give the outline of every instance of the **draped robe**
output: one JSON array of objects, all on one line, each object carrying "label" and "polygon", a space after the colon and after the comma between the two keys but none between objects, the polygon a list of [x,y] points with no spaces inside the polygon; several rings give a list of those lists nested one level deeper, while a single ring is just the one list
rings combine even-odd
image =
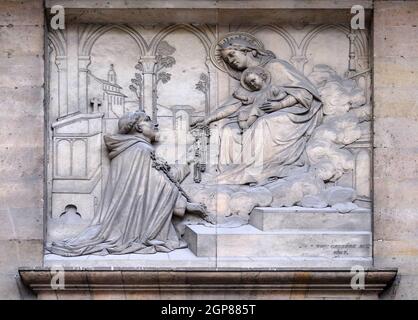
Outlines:
[{"label": "draped robe", "polygon": [[137,136],[117,134],[112,136],[105,136],[104,140],[109,150],[110,164],[109,176],[98,212],[87,229],[77,236],[69,239],[53,243],[46,249],[52,253],[67,256],[75,256],[95,253],[100,254],[118,254],[168,252],[178,248],[187,246],[177,235],[171,220],[174,208],[177,202],[183,197],[176,186],[172,183],[164,173],[154,168],[151,155],[154,150],[150,143]]},{"label": "draped robe", "polygon": [[[296,167],[304,166],[304,152],[306,143],[314,128],[318,125],[322,118],[321,102],[319,92],[307,78],[286,61],[278,59],[272,59],[262,65],[271,75],[271,84],[282,88],[297,100],[297,104],[262,116],[255,121],[241,136],[235,119],[224,127],[221,133],[219,167],[221,172],[216,178],[217,184],[227,184],[240,185],[250,183],[261,183],[272,177],[285,177]],[[240,103],[232,100],[228,103]]]}]

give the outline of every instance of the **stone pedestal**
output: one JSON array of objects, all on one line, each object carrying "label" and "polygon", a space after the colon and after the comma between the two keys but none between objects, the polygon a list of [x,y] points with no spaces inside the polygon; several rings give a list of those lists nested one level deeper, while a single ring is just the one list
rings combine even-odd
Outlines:
[{"label": "stone pedestal", "polygon": [[282,231],[286,230],[311,231],[358,231],[371,232],[371,209],[359,208],[348,213],[340,213],[336,210],[332,208],[312,208],[294,207],[266,208],[262,208],[256,208],[251,212],[249,223],[258,229],[264,231]]},{"label": "stone pedestal", "polygon": [[184,237],[188,243],[190,249],[197,257],[216,257],[222,260],[228,257],[248,257],[255,262],[264,259],[266,263],[270,260],[271,266],[320,266],[324,267],[337,266],[351,266],[357,264],[369,267],[372,263],[372,253],[371,212],[366,209],[360,209],[343,215],[330,208],[322,209],[292,208],[257,208],[251,213],[250,224],[235,228],[212,228],[200,225],[188,226]]}]

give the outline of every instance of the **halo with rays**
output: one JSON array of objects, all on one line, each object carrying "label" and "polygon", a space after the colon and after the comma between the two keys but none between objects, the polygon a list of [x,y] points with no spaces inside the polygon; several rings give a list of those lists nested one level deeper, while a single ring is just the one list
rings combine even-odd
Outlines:
[{"label": "halo with rays", "polygon": [[213,64],[220,70],[224,72],[228,72],[228,69],[226,65],[221,56],[221,49],[229,44],[237,43],[236,42],[249,45],[249,46],[264,50],[264,46],[262,42],[252,35],[248,33],[244,32],[232,32],[234,33],[229,33],[220,38],[218,42],[213,43],[210,49],[210,58]]}]

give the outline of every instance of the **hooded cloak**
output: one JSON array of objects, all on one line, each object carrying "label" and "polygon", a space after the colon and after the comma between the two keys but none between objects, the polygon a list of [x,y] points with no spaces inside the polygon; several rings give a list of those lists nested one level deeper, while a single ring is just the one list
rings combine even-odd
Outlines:
[{"label": "hooded cloak", "polygon": [[144,253],[167,252],[187,246],[176,233],[172,221],[172,215],[176,203],[182,196],[177,188],[164,173],[154,167],[152,157],[154,150],[151,144],[140,137],[133,135],[118,134],[111,136],[105,136],[104,141],[109,150],[110,164],[109,176],[97,215],[96,214],[89,227],[80,234],[72,238],[53,243],[46,249],[52,253],[67,256],[76,256],[96,253],[104,255],[109,254]]}]

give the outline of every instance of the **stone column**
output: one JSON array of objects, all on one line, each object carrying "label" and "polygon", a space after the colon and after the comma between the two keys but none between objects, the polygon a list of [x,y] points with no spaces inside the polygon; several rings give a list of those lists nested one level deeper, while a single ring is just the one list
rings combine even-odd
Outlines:
[{"label": "stone column", "polygon": [[142,98],[143,102],[142,105],[145,112],[150,116],[152,116],[154,111],[153,102],[154,77],[155,72],[154,68],[156,63],[156,56],[143,56],[139,58],[143,68],[143,87]]},{"label": "stone column", "polygon": [[78,61],[78,26],[70,24],[66,26],[67,46],[67,52],[68,84],[68,88],[72,89],[67,91],[68,101],[68,110],[67,114],[73,114],[80,111],[78,98],[79,94],[79,80],[78,76],[79,72]]},{"label": "stone column", "polygon": [[55,62],[56,65],[58,69],[58,111],[58,116],[59,118],[64,116],[69,113],[68,112],[67,89],[67,58],[66,56],[57,56]]},{"label": "stone column", "polygon": [[357,36],[356,35],[354,32],[352,32],[346,36],[349,38],[349,73],[350,75],[355,73],[356,69],[355,53],[355,49],[354,44]]},{"label": "stone column", "polygon": [[90,65],[91,61],[91,60],[90,56],[79,56],[79,97],[78,97],[80,112],[83,113],[89,113],[88,88],[88,66]]}]

